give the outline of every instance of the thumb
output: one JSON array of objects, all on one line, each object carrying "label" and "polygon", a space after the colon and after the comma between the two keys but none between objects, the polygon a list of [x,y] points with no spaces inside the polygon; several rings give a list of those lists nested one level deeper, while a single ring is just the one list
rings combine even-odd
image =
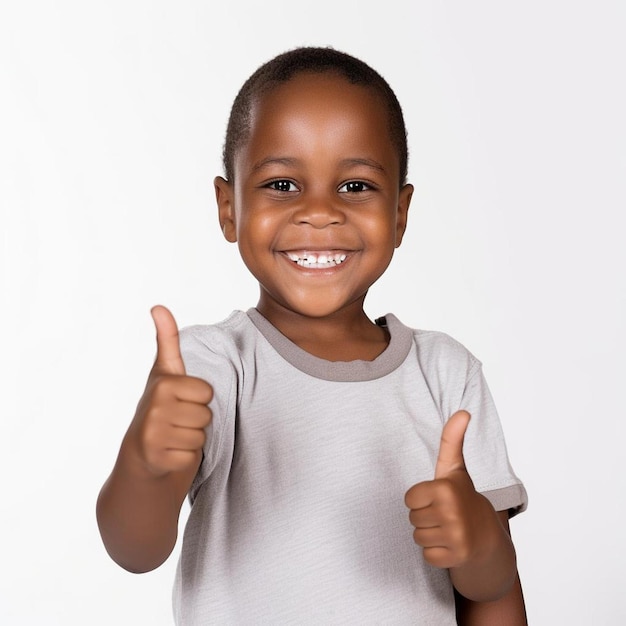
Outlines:
[{"label": "thumb", "polygon": [[151,314],[156,328],[157,352],[156,360],[153,370],[166,374],[185,375],[185,369],[180,350],[179,335],[177,324],[171,312],[165,306],[157,305],[151,309]]},{"label": "thumb", "polygon": [[444,426],[442,433],[440,447],[435,470],[435,479],[443,478],[453,471],[466,468],[463,455],[463,446],[464,438],[470,419],[470,414],[466,411],[461,410],[453,414]]}]

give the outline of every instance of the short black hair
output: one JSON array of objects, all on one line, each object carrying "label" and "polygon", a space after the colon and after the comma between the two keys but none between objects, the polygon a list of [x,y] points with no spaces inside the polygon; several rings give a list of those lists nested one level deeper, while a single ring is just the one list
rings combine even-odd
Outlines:
[{"label": "short black hair", "polygon": [[400,186],[406,182],[408,163],[407,135],[402,110],[397,98],[387,81],[377,72],[364,62],[352,56],[329,47],[301,47],[278,55],[258,68],[245,82],[236,97],[230,112],[223,152],[223,163],[225,175],[228,180],[234,180],[234,158],[237,151],[247,141],[250,130],[251,110],[254,104],[261,96],[298,75],[304,73],[335,73],[345,78],[352,84],[361,85],[373,90],[383,99],[389,114],[389,129],[392,142],[398,153]]}]

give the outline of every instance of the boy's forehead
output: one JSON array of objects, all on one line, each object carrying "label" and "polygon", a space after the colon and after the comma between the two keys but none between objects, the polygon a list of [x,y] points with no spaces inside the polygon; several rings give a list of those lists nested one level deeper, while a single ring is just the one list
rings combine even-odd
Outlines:
[{"label": "boy's forehead", "polygon": [[239,155],[262,152],[266,147],[270,149],[291,149],[304,148],[303,143],[327,142],[329,151],[335,143],[336,136],[341,135],[351,144],[369,152],[391,154],[397,157],[390,138],[388,112],[384,103],[375,90],[365,85],[353,84],[343,77],[335,73],[316,74],[303,73],[268,90],[254,102],[250,112],[250,130],[248,138]]},{"label": "boy's forehead", "polygon": [[334,99],[338,101],[351,100],[365,98],[370,101],[379,101],[381,110],[385,108],[380,97],[373,88],[363,84],[351,83],[348,79],[337,72],[332,71],[323,73],[305,72],[297,74],[287,81],[269,86],[258,95],[252,106],[252,112],[259,109],[272,108],[278,103],[288,102],[291,106],[301,106],[312,99],[322,99],[330,102]]}]

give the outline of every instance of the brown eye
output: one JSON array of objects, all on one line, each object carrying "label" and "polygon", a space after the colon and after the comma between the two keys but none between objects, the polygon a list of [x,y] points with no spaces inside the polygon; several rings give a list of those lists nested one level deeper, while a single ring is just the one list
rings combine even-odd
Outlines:
[{"label": "brown eye", "polygon": [[286,180],[278,180],[268,183],[267,187],[273,190],[281,192],[289,192],[298,191],[294,183],[290,181]]},{"label": "brown eye", "polygon": [[370,190],[370,186],[362,181],[349,181],[341,186],[338,191],[341,193],[357,193],[366,191]]}]

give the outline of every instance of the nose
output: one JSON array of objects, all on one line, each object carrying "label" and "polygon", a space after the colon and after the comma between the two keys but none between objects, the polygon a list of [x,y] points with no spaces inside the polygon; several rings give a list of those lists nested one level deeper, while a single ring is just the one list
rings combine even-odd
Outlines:
[{"label": "nose", "polygon": [[307,224],[319,229],[332,225],[340,225],[345,223],[345,214],[335,204],[329,197],[312,196],[308,198],[302,198],[302,201],[295,210],[292,216],[293,223],[303,225]]}]

